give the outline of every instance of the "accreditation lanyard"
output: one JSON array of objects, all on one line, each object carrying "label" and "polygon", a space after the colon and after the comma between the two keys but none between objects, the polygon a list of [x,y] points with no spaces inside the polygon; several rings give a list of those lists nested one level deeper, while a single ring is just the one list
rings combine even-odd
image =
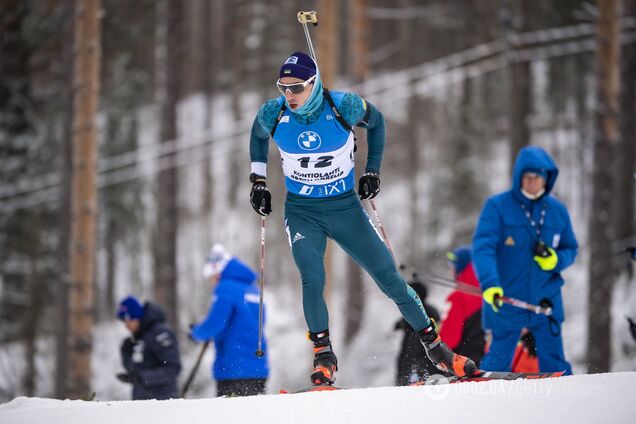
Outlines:
[{"label": "accreditation lanyard", "polygon": [[547,202],[543,202],[542,205],[539,222],[537,223],[532,217],[525,204],[523,203],[520,204],[523,211],[531,226],[534,230],[538,239],[540,239],[541,231],[544,224],[546,211]]}]

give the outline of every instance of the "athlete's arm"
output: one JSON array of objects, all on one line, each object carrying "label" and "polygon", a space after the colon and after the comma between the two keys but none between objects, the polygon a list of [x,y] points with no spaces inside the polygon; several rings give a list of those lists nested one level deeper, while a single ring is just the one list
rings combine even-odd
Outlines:
[{"label": "athlete's arm", "polygon": [[254,120],[251,131],[250,140],[250,150],[251,172],[261,176],[266,177],[266,170],[270,133],[273,127],[281,107],[280,99],[271,99],[262,105],[257,115]]}]

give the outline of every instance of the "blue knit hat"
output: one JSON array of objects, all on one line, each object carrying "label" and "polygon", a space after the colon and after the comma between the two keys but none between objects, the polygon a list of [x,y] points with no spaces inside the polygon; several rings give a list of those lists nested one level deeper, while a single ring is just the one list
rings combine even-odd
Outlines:
[{"label": "blue knit hat", "polygon": [[288,77],[295,77],[306,81],[307,80],[316,74],[316,64],[310,56],[302,52],[294,52],[284,62],[280,69],[279,78]]},{"label": "blue knit hat", "polygon": [[527,173],[532,173],[542,177],[547,183],[548,177],[548,173],[546,169],[538,168],[527,168],[529,169],[524,169],[522,176]]},{"label": "blue knit hat", "polygon": [[447,257],[450,265],[454,268],[456,274],[460,274],[467,266],[471,260],[471,248],[468,246],[461,246],[452,251],[447,253]]},{"label": "blue knit hat", "polygon": [[136,298],[132,296],[128,296],[121,301],[118,308],[117,315],[118,319],[122,320],[141,319],[144,314],[144,307]]}]

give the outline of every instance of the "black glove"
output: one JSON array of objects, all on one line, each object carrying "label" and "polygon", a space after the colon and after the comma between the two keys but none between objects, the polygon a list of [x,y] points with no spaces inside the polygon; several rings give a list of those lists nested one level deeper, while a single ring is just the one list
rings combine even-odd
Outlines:
[{"label": "black glove", "polygon": [[272,212],[271,203],[271,194],[267,187],[265,178],[256,174],[250,174],[250,180],[253,184],[250,195],[250,202],[254,210],[261,216],[268,216]]},{"label": "black glove", "polygon": [[127,373],[120,373],[116,374],[116,378],[120,381],[124,383],[132,384],[136,384],[140,382],[140,379],[138,374],[135,371],[131,371]]},{"label": "black glove", "polygon": [[121,346],[121,351],[122,355],[124,355],[128,357],[131,357],[133,352],[133,348],[135,344],[135,340],[131,337],[127,337],[124,341]]},{"label": "black glove", "polygon": [[378,172],[372,171],[368,171],[363,174],[359,180],[358,186],[358,193],[361,200],[366,199],[372,199],[377,196],[380,190],[380,177]]}]

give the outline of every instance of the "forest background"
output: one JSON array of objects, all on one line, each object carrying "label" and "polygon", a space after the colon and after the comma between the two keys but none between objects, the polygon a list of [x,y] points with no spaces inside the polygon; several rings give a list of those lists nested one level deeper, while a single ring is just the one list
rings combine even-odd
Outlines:
[{"label": "forest background", "polygon": [[[128,293],[162,304],[179,335],[186,369],[199,349],[186,340],[187,324],[202,319],[211,298],[200,271],[211,243],[219,242],[257,269],[261,221],[249,205],[249,130],[260,103],[277,95],[274,84],[280,64],[292,51],[308,49],[296,13],[300,10],[317,10],[320,25],[310,28],[325,85],[334,89],[358,92],[385,113],[387,136],[378,208],[399,262],[407,265],[406,278],[413,272],[448,276],[445,251],[469,242],[484,199],[510,186],[510,167],[518,149],[529,144],[545,147],[561,168],[555,193],[569,208],[581,248],[576,265],[566,272],[566,352],[579,373],[633,369],[636,349],[628,335],[624,314],[636,315],[633,265],[622,249],[635,245],[636,97],[636,1],[525,0],[352,0],[348,1],[198,0],[3,0],[0,7],[0,400],[20,395],[77,398],[87,396],[117,372],[118,341],[125,334],[114,318],[117,301]],[[363,272],[334,245],[327,258],[332,327],[341,350],[368,360],[344,379],[354,386],[389,384],[387,374],[372,375],[397,353],[392,323],[399,317]],[[274,212],[267,221],[266,276],[267,328],[275,383],[297,381],[309,368],[309,348],[304,340],[298,274],[292,261],[282,223],[283,177],[272,145],[268,181],[274,197]],[[82,120],[78,94],[89,86],[95,112]],[[83,171],[95,176],[93,197],[76,192]],[[78,143],[94,143],[94,156],[82,162]],[[363,131],[359,131],[358,168],[363,169],[366,154]],[[92,223],[89,239],[79,242],[77,226],[83,222]],[[448,291],[430,286],[432,300],[441,303]],[[288,366],[306,348],[307,364]],[[78,66],[83,55],[92,55],[94,68]],[[104,388],[101,397],[119,396]]]}]

